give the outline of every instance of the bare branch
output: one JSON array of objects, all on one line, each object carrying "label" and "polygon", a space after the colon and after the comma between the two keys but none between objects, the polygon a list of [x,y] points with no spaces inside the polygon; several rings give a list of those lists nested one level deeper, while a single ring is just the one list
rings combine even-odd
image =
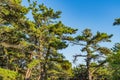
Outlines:
[{"label": "bare branch", "polygon": [[80,55],[76,55],[72,56],[74,57],[73,63],[74,62],[77,60],[77,57],[86,57],[88,55],[84,55],[78,54]]},{"label": "bare branch", "polygon": [[80,42],[75,42],[71,41],[70,43],[77,45],[86,46],[86,44],[78,43]]}]

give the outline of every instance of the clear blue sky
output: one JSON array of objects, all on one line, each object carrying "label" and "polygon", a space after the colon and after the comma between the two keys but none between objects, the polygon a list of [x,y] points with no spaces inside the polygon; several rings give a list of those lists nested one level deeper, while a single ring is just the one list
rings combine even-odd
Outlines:
[{"label": "clear blue sky", "polygon": [[[90,28],[93,32],[94,34],[96,31],[105,32],[109,34],[113,34],[114,35],[112,39],[111,38],[112,42],[111,43],[103,44],[103,46],[106,46],[111,48],[116,42],[120,42],[120,26],[114,26],[112,25],[114,21],[115,18],[119,18],[120,16],[120,0],[39,0],[39,3],[43,3],[47,6],[52,8],[57,11],[58,10],[62,11],[61,17],[60,20],[66,25],[75,28],[79,29],[80,30],[76,33],[78,34],[83,30],[86,28]],[[79,53],[80,49],[79,50],[79,46],[71,46],[71,44],[68,48],[61,51],[66,57],[66,59],[70,60],[72,63],[73,57],[71,57],[75,54]],[[25,2],[22,3],[25,4]]]}]

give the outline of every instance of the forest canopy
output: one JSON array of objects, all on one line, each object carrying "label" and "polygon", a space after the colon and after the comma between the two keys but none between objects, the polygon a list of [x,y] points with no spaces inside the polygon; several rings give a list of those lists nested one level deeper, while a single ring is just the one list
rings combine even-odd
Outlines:
[{"label": "forest canopy", "polygon": [[[119,80],[120,78],[120,47],[120,43],[116,43],[112,49],[109,48],[105,46],[100,46],[101,42],[105,43],[106,42],[112,43],[111,42],[111,37],[113,36],[112,34],[108,34],[105,32],[99,32],[99,31],[94,34],[93,34],[92,30],[87,28],[85,29],[78,35],[75,33],[79,30],[78,29],[65,25],[62,21],[58,21],[61,16],[61,11],[54,11],[54,9],[50,8],[43,4],[39,4],[37,1],[33,0],[29,0],[26,2],[30,5],[28,6],[23,6],[22,4],[22,0],[0,0],[0,80]],[[65,58],[64,54],[60,53],[59,50],[62,50],[67,48],[70,44],[74,45],[78,45],[80,48],[80,52],[82,53],[77,54],[73,54],[75,62],[78,57],[82,57],[86,58],[84,60],[85,64],[79,64],[78,66],[72,67],[72,63],[68,60]],[[116,19],[113,25],[119,25],[120,23],[120,18]],[[29,19],[26,15],[30,13],[30,11],[33,19]],[[72,35],[75,34],[75,36]]]}]

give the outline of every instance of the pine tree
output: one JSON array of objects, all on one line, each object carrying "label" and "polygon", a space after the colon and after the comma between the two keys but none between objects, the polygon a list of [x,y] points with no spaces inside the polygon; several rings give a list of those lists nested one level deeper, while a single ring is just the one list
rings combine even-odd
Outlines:
[{"label": "pine tree", "polygon": [[[74,56],[76,61],[77,56],[78,57],[83,57],[85,58],[86,68],[87,68],[86,70],[87,76],[87,80],[92,80],[92,75],[95,71],[96,72],[97,69],[107,61],[103,58],[101,57],[104,57],[109,54],[111,53],[110,49],[109,49],[106,47],[101,47],[99,43],[104,42],[110,42],[110,37],[111,39],[112,35],[109,35],[105,33],[103,33],[97,32],[94,36],[92,33],[90,29],[87,29],[83,30],[82,34],[77,36],[76,38],[75,36],[75,41],[73,43],[82,47],[81,52],[84,52],[80,54]],[[91,63],[94,61],[94,62],[98,64],[95,66],[92,67],[97,67],[95,69],[91,71],[91,66],[92,68]],[[100,60],[101,58],[101,62]]]},{"label": "pine tree", "polygon": [[[62,62],[62,60],[61,56],[59,56],[58,50],[60,50],[66,48],[68,45],[66,41],[68,41],[72,39],[72,37],[66,35],[68,34],[72,34],[76,32],[76,29],[73,29],[64,25],[61,21],[55,21],[56,19],[60,17],[61,12],[59,11],[54,12],[54,10],[50,8],[47,8],[44,4],[38,5],[38,7],[35,5],[38,3],[34,2],[34,4],[30,6],[30,8],[32,11],[33,19],[34,17],[35,31],[36,35],[28,35],[34,38],[35,39],[36,39],[37,46],[41,49],[43,49],[37,52],[42,52],[37,54],[42,56],[38,57],[44,61],[41,64],[41,71],[42,69],[41,74],[43,75],[40,75],[41,79],[47,80],[48,77],[47,72],[47,71],[50,66],[48,64],[54,61],[55,60],[52,60],[56,58],[55,62],[59,61],[60,58]],[[40,29],[40,33],[39,31]]]},{"label": "pine tree", "polygon": [[[65,68],[69,68],[70,65],[69,62],[66,62],[65,58],[57,51],[65,48],[68,46],[67,41],[74,39],[69,35],[76,33],[75,32],[78,30],[64,25],[61,21],[58,21],[55,19],[60,18],[61,11],[56,11],[56,12],[52,9],[51,8],[47,8],[46,6],[42,4],[38,5],[36,1],[32,2],[29,2],[29,7],[22,6],[21,4],[21,0],[0,0],[0,25],[0,37],[2,37],[0,40],[0,61],[1,61],[0,65],[1,69],[0,70],[1,78],[5,78],[6,80],[6,76],[9,80],[10,75],[14,75],[12,80],[14,79],[27,80],[31,79],[34,80],[46,80],[49,78],[48,74],[49,76],[48,72],[51,66],[50,67],[50,63],[56,64],[60,65],[63,70],[64,66]],[[26,16],[26,13],[27,15],[30,10],[32,12],[33,20],[28,19]],[[11,74],[9,75],[5,75],[1,72],[4,70],[9,70],[7,71]],[[65,63],[64,65],[61,63]],[[58,71],[59,73],[61,72],[59,71]]]}]

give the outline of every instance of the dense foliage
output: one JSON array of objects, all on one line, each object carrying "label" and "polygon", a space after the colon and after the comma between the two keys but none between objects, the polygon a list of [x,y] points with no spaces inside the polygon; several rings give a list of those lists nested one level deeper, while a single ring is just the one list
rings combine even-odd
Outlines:
[{"label": "dense foliage", "polygon": [[[64,56],[57,51],[63,49],[68,46],[67,41],[71,40],[73,38],[68,35],[76,33],[76,29],[71,28],[66,26],[60,21],[55,21],[56,19],[60,17],[61,12],[59,11],[54,11],[53,9],[49,8],[42,4],[37,6],[37,2],[35,2],[29,3],[29,7],[22,6],[21,4],[21,0],[1,0],[0,7],[1,10],[0,15],[1,24],[0,29],[0,38],[1,36],[0,43],[0,59],[1,63],[0,64],[1,68],[0,70],[1,76],[4,80],[5,79],[7,78],[11,80],[16,79],[20,79],[20,80],[24,79],[29,80],[27,79],[36,80],[45,80],[49,79],[68,78],[64,76],[71,76],[71,74],[66,72],[71,72],[71,63],[67,60],[65,60]],[[32,12],[33,20],[31,20],[27,19],[26,14],[30,11]],[[6,72],[5,74],[3,73]],[[57,75],[62,75],[60,76]]]},{"label": "dense foliage", "polygon": [[[71,35],[76,33],[77,29],[72,28],[65,25],[61,21],[57,20],[60,18],[61,11],[55,11],[51,8],[49,8],[43,4],[38,4],[37,1],[32,0],[28,0],[28,4],[29,4],[27,7],[22,5],[22,0],[0,0],[0,80],[97,80],[95,79],[104,80],[102,79],[107,80],[105,79],[112,80],[119,80],[120,78],[120,44],[118,43],[111,49],[104,47],[99,44],[102,42],[111,42],[110,38],[113,36],[106,33],[97,32],[96,34],[93,34],[90,29],[87,29],[83,30],[82,34],[78,35],[79,36],[74,37]],[[71,42],[75,45],[79,45],[81,49],[81,54],[75,55],[73,53],[75,60],[79,57],[84,57],[85,59],[85,64],[80,64],[79,66],[73,67],[72,68],[72,63],[65,59],[65,58],[64,54],[60,53],[59,50],[66,49],[69,45],[69,41],[71,44]],[[114,25],[119,25],[120,23],[120,19],[116,19],[114,23]],[[28,14],[33,18],[29,20]]]}]

